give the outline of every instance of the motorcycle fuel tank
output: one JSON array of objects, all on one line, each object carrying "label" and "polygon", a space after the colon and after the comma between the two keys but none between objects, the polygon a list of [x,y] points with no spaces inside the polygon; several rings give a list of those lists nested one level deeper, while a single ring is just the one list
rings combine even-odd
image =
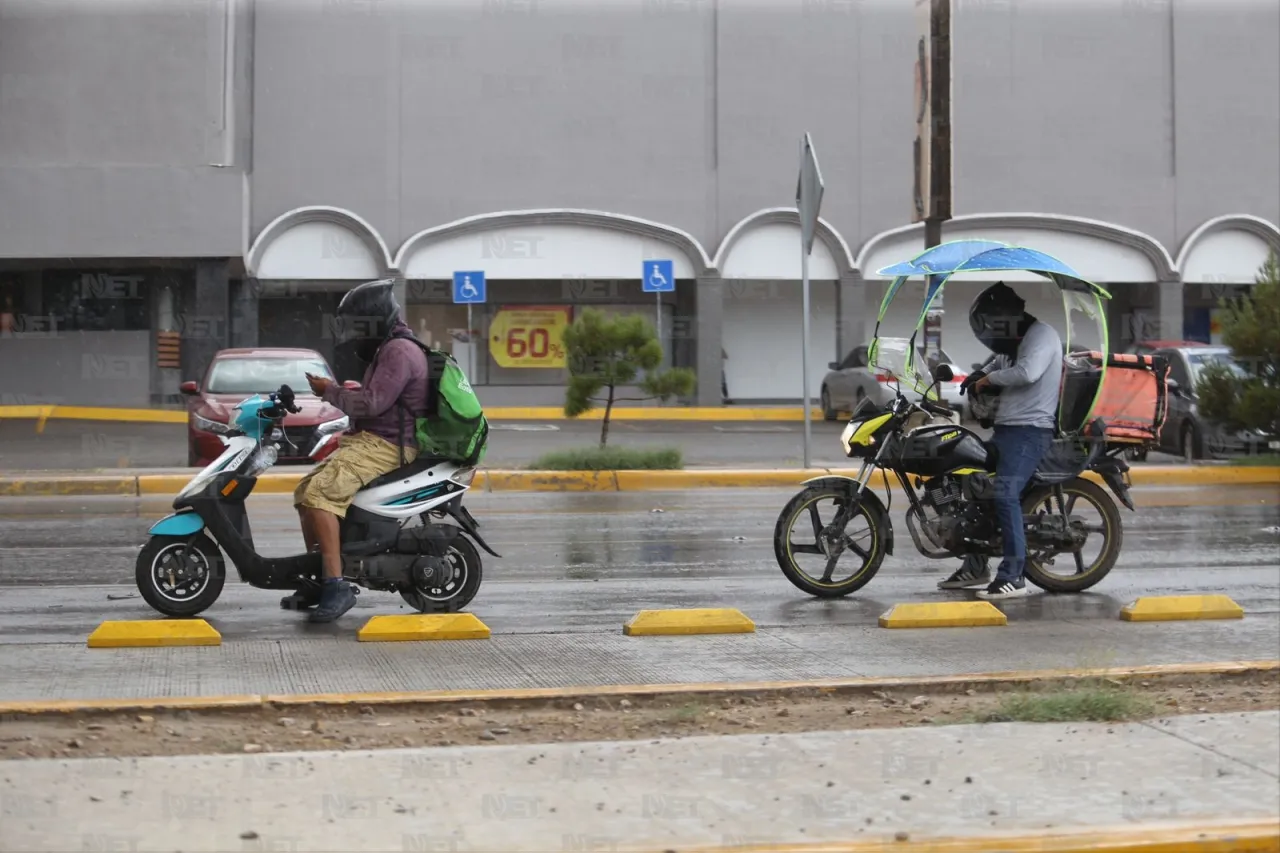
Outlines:
[{"label": "motorcycle fuel tank", "polygon": [[898,466],[906,473],[932,477],[967,468],[987,471],[989,455],[987,448],[977,434],[964,427],[952,425],[922,427],[903,437],[900,451],[897,455]]}]

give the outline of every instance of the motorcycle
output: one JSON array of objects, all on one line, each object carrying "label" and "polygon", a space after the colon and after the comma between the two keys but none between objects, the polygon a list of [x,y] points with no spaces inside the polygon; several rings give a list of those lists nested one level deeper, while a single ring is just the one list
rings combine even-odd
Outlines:
[{"label": "motorcycle", "polygon": [[[256,553],[245,503],[261,475],[277,461],[281,441],[295,447],[282,428],[286,413],[297,413],[294,390],[283,384],[275,393],[251,396],[236,406],[223,453],[197,474],[173,500],[173,513],[153,525],[136,561],[136,584],[149,606],[169,617],[192,617],[208,609],[220,596],[226,579],[224,552],[235,567],[240,581],[261,589],[292,590],[281,602],[282,609],[305,610],[319,604],[322,567],[319,552],[269,558]],[[480,590],[483,567],[476,543],[492,556],[500,557],[477,532],[478,524],[462,503],[477,470],[427,455],[369,482],[358,493],[340,524],[343,577],[362,588],[399,593],[405,602],[421,613],[448,613],[462,610]],[[346,428],[346,418],[321,426],[312,458]],[[449,516],[456,524],[432,522]],[[421,525],[407,524],[420,517]]]},{"label": "motorcycle", "polygon": [[[876,575],[885,556],[894,554],[895,534],[888,507],[868,484],[877,469],[896,478],[909,502],[905,523],[916,549],[928,559],[956,559],[971,554],[999,559],[1003,543],[994,512],[996,449],[960,422],[960,416],[944,404],[910,401],[896,388],[893,401],[881,408],[864,399],[840,435],[845,456],[864,460],[857,478],[835,475],[813,478],[783,507],[774,529],[775,556],[784,575],[797,589],[821,598],[844,597],[862,588]],[[1080,475],[1085,471],[1095,471],[1128,509],[1135,509],[1123,476],[1129,468],[1117,455],[1124,450],[1101,438],[1059,439],[1021,494],[1027,551],[1026,578],[1038,587],[1052,592],[1080,592],[1102,581],[1114,566],[1123,542],[1122,518],[1114,501],[1099,486]],[[832,580],[838,562],[847,552],[857,556],[855,570],[844,580]],[[825,560],[820,577],[805,571],[797,556],[816,555]],[[1102,538],[1098,556],[1085,565],[1082,550],[1093,533]],[[1101,524],[1092,524],[1074,511],[1079,500],[1093,506],[1101,517]],[[798,524],[810,527],[815,542],[797,543],[791,538]],[[1065,575],[1054,572],[1056,558],[1069,554],[1074,571]],[[824,524],[818,506],[823,500],[835,503],[835,516]],[[950,367],[942,364],[935,371],[935,384],[954,379]]]},{"label": "motorcycle", "polygon": [[[870,365],[894,385],[894,398],[880,408],[864,398],[840,436],[844,455],[864,461],[857,477],[827,476],[807,480],[782,510],[775,525],[774,549],[779,568],[795,587],[824,599],[849,595],[869,583],[895,545],[888,505],[869,487],[872,474],[880,471],[890,503],[892,475],[907,495],[906,525],[916,549],[928,559],[1002,556],[1002,539],[994,511],[996,448],[966,426],[936,392],[941,383],[961,379],[945,363],[934,369],[929,384],[915,371],[916,339],[948,279],[959,273],[980,273],[984,282],[994,280],[992,273],[1019,271],[1045,278],[1059,287],[1067,315],[1057,432],[1050,450],[1021,494],[1027,552],[1026,577],[1033,584],[1049,592],[1081,592],[1101,582],[1116,564],[1123,542],[1122,518],[1114,499],[1085,474],[1097,476],[1127,509],[1134,511],[1123,453],[1155,447],[1168,410],[1168,362],[1156,357],[1109,353],[1104,288],[1083,278],[1063,262],[1037,250],[985,240],[959,240],[938,245],[909,260],[880,269],[877,274],[894,277],[882,300],[868,356]],[[928,283],[922,308],[910,339],[879,336],[888,308],[908,278],[923,277]],[[970,412],[989,426],[999,394],[970,395]],[[851,552],[857,565],[847,578],[834,580],[837,561]],[[805,571],[798,558],[812,555],[821,566],[819,574]],[[835,514],[825,523],[817,507],[823,500],[835,503]],[[1095,538],[1100,544],[1098,555],[1086,562],[1082,549]],[[1097,512],[1095,523],[1075,511],[1081,502]],[[903,383],[922,396],[912,403],[901,391]],[[805,543],[792,541],[797,524],[805,527]],[[1072,564],[1058,572],[1057,561],[1064,558]],[[1072,342],[1083,331],[1087,346]]]}]

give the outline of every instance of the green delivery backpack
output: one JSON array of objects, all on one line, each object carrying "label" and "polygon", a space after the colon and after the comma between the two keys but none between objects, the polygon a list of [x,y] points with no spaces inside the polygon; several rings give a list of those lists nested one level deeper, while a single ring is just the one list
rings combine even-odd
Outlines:
[{"label": "green delivery backpack", "polygon": [[[465,374],[451,355],[430,349],[410,333],[395,335],[412,341],[422,349],[427,358],[428,370],[427,408],[425,414],[414,418],[415,435],[420,454],[442,457],[462,466],[478,466],[486,453],[489,427],[481,405]],[[402,401],[397,401],[402,414],[408,410]]]}]

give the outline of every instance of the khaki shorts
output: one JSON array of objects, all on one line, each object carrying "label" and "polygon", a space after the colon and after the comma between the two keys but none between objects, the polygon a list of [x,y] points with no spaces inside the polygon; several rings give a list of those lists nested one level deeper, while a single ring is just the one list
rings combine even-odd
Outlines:
[{"label": "khaki shorts", "polygon": [[[356,493],[368,483],[380,476],[400,467],[400,451],[398,447],[371,433],[360,432],[340,437],[339,447],[301,480],[294,492],[294,505],[322,510],[343,518]],[[405,465],[413,461],[419,453],[415,446],[404,447]]]}]

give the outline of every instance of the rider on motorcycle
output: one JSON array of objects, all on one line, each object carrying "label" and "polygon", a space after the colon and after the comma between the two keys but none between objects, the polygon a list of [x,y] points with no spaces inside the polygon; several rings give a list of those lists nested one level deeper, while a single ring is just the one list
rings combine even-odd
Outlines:
[{"label": "rider on motorcycle", "polygon": [[969,554],[958,571],[937,585],[943,590],[987,585],[976,595],[984,600],[999,600],[1027,595],[1024,576],[1026,548],[1020,495],[1037,469],[1055,435],[1063,349],[1058,332],[1026,311],[1024,299],[1001,281],[979,294],[968,314],[975,337],[994,353],[977,372],[969,375],[961,384],[961,393],[999,389],[1000,397],[992,440],[998,454],[995,482],[995,510],[1003,541],[1003,559],[993,581],[986,557]]},{"label": "rider on motorcycle", "polygon": [[335,361],[354,360],[367,365],[360,390],[350,390],[326,378],[307,375],[312,392],[352,418],[352,428],[341,437],[339,447],[303,478],[293,494],[308,552],[319,550],[323,560],[322,598],[309,620],[325,623],[337,619],[354,605],[356,593],[350,584],[343,582],[339,522],[359,490],[370,481],[414,460],[419,451],[412,427],[401,433],[397,402],[402,401],[412,413],[425,410],[428,370],[425,353],[412,340],[391,338],[393,334],[409,329],[400,319],[400,308],[394,296],[392,279],[363,283],[345,294],[336,311],[340,331]]}]

